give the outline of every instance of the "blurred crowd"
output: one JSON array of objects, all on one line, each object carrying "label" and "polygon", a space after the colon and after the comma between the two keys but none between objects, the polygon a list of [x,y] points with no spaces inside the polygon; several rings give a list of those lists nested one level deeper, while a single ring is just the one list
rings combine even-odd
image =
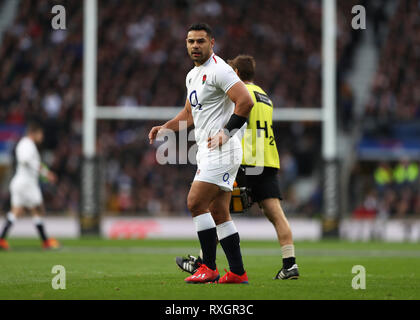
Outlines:
[{"label": "blurred crowd", "polygon": [[[418,155],[420,148],[420,77],[417,70],[420,70],[420,1],[400,0],[397,4],[395,14],[389,18],[387,35],[382,43],[378,43],[380,49],[379,66],[373,81],[363,120],[364,130],[363,135],[369,142],[376,141],[377,145],[382,147],[399,145],[408,148],[416,148]],[[362,161],[358,163],[353,173],[352,198],[353,202],[356,206],[354,213],[357,216],[413,217],[420,217],[420,206],[419,163],[416,157],[405,156],[390,162],[381,161],[375,162],[376,166]]]},{"label": "blurred crowd", "polygon": [[379,66],[373,82],[370,99],[366,107],[366,117],[377,124],[381,123],[381,128],[388,126],[397,121],[404,121],[416,119],[420,120],[420,78],[418,74],[420,67],[420,2],[411,0],[400,0],[397,7],[395,15],[391,18],[388,25],[389,29],[387,37],[381,52]]},{"label": "blurred crowd", "polygon": [[[185,30],[192,22],[205,21],[214,27],[217,53],[227,59],[244,52],[254,55],[258,63],[257,81],[269,92],[277,107],[292,106],[320,107],[320,62],[321,16],[320,1],[253,1],[136,1],[100,0],[99,6],[98,89],[98,104],[123,107],[139,105],[160,106],[182,106],[185,100],[185,75],[192,66],[185,49]],[[83,17],[82,5],[75,1],[24,0],[20,2],[16,20],[5,32],[0,49],[1,70],[0,121],[5,124],[24,125],[26,119],[34,114],[44,119],[47,139],[42,147],[46,161],[59,177],[58,187],[44,186],[47,209],[51,211],[76,211],[80,202],[79,174],[81,165]],[[155,146],[149,146],[146,137],[152,122],[102,121],[98,123],[98,153],[105,159],[106,181],[106,207],[111,211],[158,213],[186,212],[185,197],[195,170],[193,166],[159,166],[155,160]],[[288,144],[280,140],[281,152],[291,162],[301,163],[302,171],[314,169],[301,158],[311,152],[314,160],[319,152],[316,147],[320,143],[314,136],[312,128],[303,125],[294,130]],[[67,29],[55,31],[51,27],[51,7],[58,3],[65,5]],[[290,151],[291,141],[301,141],[295,153]],[[6,186],[2,190],[3,201],[7,196]],[[298,169],[286,165],[293,173]]]},{"label": "blurred crowd", "polygon": [[99,83],[98,104],[103,105],[111,105],[183,106],[185,102],[185,76],[192,66],[185,49],[186,27],[197,21],[205,21],[213,27],[216,41],[215,52],[225,59],[232,58],[244,52],[253,55],[258,63],[257,70],[257,79],[271,95],[276,107],[293,106],[320,107],[320,73],[321,13],[320,0],[304,1],[248,1],[238,0],[234,1],[222,0],[194,1],[182,0],[168,1],[162,0],[152,1],[124,1],[123,7],[120,1],[101,1],[99,12],[101,27],[98,59],[99,71]]},{"label": "blurred crowd", "polygon": [[400,161],[391,163],[383,161],[374,166],[364,172],[360,167],[353,178],[352,191],[358,199],[358,204],[353,211],[353,216],[357,218],[409,218],[411,217],[420,218],[420,162],[412,161],[408,159],[404,159]]},{"label": "blurred crowd", "polygon": [[[79,204],[79,171],[81,160],[82,94],[82,38],[83,18],[80,3],[73,1],[65,1],[68,31],[53,31],[51,27],[51,8],[57,1],[21,1],[13,24],[4,32],[0,50],[0,86],[0,124],[24,126],[27,119],[35,115],[43,120],[45,128],[45,142],[42,147],[45,160],[59,176],[60,180],[56,188],[45,186],[45,201],[48,209],[52,211],[77,211]],[[7,201],[7,181],[3,181],[2,200]]]},{"label": "blurred crowd", "polygon": [[[253,55],[257,62],[256,82],[266,90],[277,107],[321,107],[321,25],[322,11],[321,0],[267,0],[263,1],[227,0],[163,0],[147,1],[125,0],[99,0],[98,33],[98,105],[119,107],[142,106],[182,106],[185,101],[185,75],[193,67],[185,48],[186,29],[194,22],[204,21],[213,26],[216,42],[215,52],[226,60],[244,52]],[[41,116],[45,122],[46,140],[42,147],[46,161],[59,177],[58,187],[45,186],[45,201],[49,212],[77,212],[80,202],[80,169],[82,161],[81,139],[82,135],[83,13],[81,1],[24,0],[20,2],[15,21],[5,32],[0,48],[0,104],[0,123],[22,125],[31,114]],[[107,211],[114,212],[157,214],[187,214],[186,195],[195,172],[192,165],[157,165],[155,157],[156,145],[149,146],[146,135],[155,122],[129,121],[99,121],[97,132],[97,152],[105,161],[105,204]],[[321,130],[318,123],[275,123],[275,132],[282,166],[280,178],[286,202],[290,201],[290,208],[310,208],[309,215],[320,208],[319,192],[314,193],[314,204],[294,203],[293,183],[298,177],[311,175],[321,164],[320,152]],[[343,76],[352,63],[352,54],[360,35],[351,28],[351,7],[360,1],[338,1],[338,12],[339,112],[341,123],[348,126],[352,116],[353,95]],[[386,54],[403,70],[418,62],[415,46],[418,37],[407,32],[416,22],[416,14],[406,13],[401,7],[398,12],[399,18],[393,17],[390,37],[384,46]],[[384,61],[375,83],[374,101],[385,101],[392,90],[396,101],[418,101],[409,99],[416,88],[415,68],[411,73],[405,73],[406,88],[394,87],[399,81],[392,77]],[[66,9],[67,30],[52,30],[51,25],[51,7],[61,3]],[[396,41],[403,43],[398,50],[390,44]],[[405,52],[408,58],[400,60],[395,57]],[[0,195],[4,200],[7,196],[6,186]],[[411,19],[400,19],[405,13]],[[391,80],[383,82],[383,74]]]}]

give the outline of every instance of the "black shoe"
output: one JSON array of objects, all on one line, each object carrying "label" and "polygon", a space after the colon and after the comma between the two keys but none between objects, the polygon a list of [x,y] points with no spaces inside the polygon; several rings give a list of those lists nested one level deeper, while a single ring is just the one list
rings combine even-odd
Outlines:
[{"label": "black shoe", "polygon": [[274,278],[275,280],[280,279],[284,280],[291,279],[295,280],[299,278],[298,264],[294,264],[291,268],[287,269],[282,268],[277,274],[275,278]]},{"label": "black shoe", "polygon": [[202,259],[200,257],[196,257],[189,255],[187,256],[189,257],[176,257],[176,263],[180,269],[191,274],[194,274],[202,263]]}]

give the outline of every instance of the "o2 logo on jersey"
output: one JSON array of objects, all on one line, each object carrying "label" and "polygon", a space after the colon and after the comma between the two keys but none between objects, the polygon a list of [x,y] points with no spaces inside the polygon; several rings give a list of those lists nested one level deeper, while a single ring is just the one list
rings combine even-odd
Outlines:
[{"label": "o2 logo on jersey", "polygon": [[202,110],[202,105],[199,103],[197,93],[195,89],[194,91],[192,91],[189,97],[189,100],[192,107],[195,108],[196,108],[197,106],[198,110]]},{"label": "o2 logo on jersey", "polygon": [[228,179],[229,181],[230,176],[229,173],[225,173],[223,176],[223,181],[228,183],[229,185]]}]

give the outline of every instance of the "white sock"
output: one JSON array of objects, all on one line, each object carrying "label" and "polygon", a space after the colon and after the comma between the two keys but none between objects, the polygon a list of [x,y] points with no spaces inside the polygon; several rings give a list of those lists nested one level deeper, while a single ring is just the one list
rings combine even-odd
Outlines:
[{"label": "white sock", "polygon": [[10,223],[14,223],[16,221],[16,217],[13,212],[11,212],[11,211],[7,213],[7,219]]},{"label": "white sock", "polygon": [[193,218],[193,221],[195,225],[196,229],[197,233],[198,232],[214,228],[216,228],[216,225],[211,213],[207,213],[200,215]]},{"label": "white sock", "polygon": [[285,245],[281,247],[282,254],[282,258],[284,259],[288,258],[295,257],[295,249],[293,244],[289,244],[291,245]]},{"label": "white sock", "polygon": [[226,222],[221,224],[216,227],[218,237],[219,241],[230,236],[231,235],[237,233],[237,230],[235,225],[233,221],[228,221]]},{"label": "white sock", "polygon": [[44,224],[43,223],[43,222],[42,218],[38,216],[34,216],[33,219],[33,221],[36,226]]}]

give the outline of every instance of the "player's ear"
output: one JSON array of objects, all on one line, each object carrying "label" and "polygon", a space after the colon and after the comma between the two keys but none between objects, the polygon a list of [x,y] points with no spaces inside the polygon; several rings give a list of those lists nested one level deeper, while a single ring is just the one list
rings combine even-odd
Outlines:
[{"label": "player's ear", "polygon": [[211,48],[214,48],[215,43],[215,39],[213,38],[212,37],[210,43],[211,41]]}]

